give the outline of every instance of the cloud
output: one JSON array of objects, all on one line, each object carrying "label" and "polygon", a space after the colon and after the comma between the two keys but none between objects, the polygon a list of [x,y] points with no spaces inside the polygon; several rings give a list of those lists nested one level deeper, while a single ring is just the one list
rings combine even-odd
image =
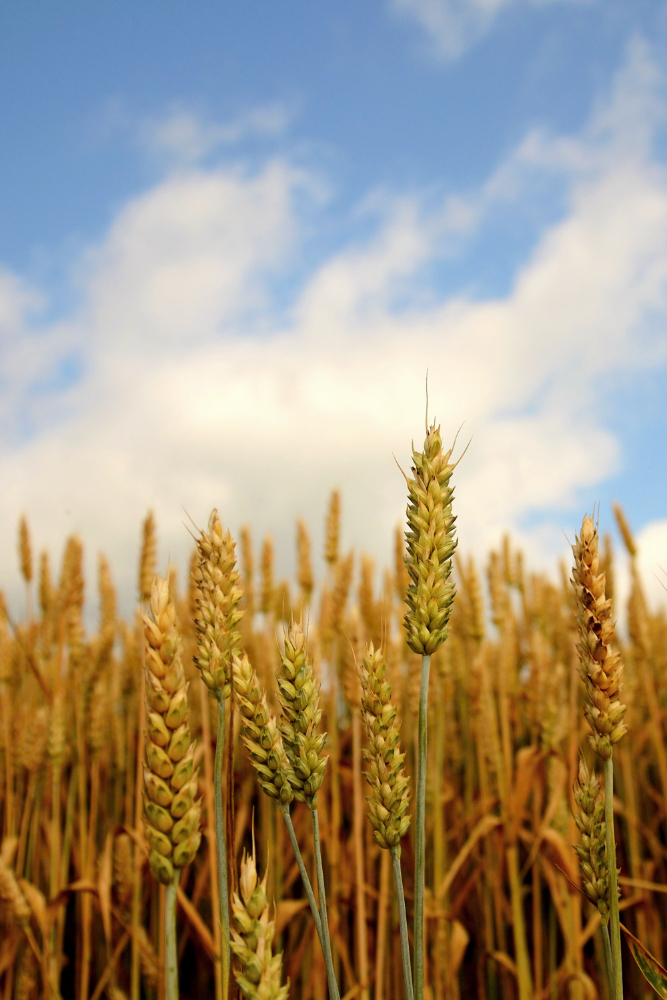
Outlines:
[{"label": "cloud", "polygon": [[226,124],[207,122],[187,108],[176,105],[166,117],[157,121],[147,121],[139,126],[140,141],[151,154],[164,157],[180,164],[191,164],[199,162],[222,147],[233,146],[245,140],[263,138],[274,138],[284,132],[293,114],[283,103],[273,102],[244,111]]},{"label": "cloud", "polygon": [[[647,366],[667,363],[665,339],[654,320],[667,314],[667,176],[647,140],[638,150],[635,118],[624,113],[632,92],[649,138],[664,109],[649,93],[655,84],[644,49],[635,46],[615,92],[579,137],[530,135],[478,192],[447,198],[437,207],[417,194],[374,198],[377,225],[371,237],[348,239],[337,252],[309,267],[304,214],[319,208],[315,179],[281,159],[268,161],[259,169],[181,169],[122,208],[104,240],[84,257],[78,274],[82,303],[76,314],[45,330],[35,322],[33,294],[9,275],[0,287],[0,315],[8,317],[2,364],[18,378],[6,413],[25,414],[31,434],[2,443],[0,517],[9,526],[26,510],[41,546],[78,529],[92,549],[107,549],[126,595],[133,593],[140,518],[153,506],[160,526],[163,562],[169,555],[185,566],[188,548],[184,509],[201,525],[214,504],[233,529],[248,520],[257,532],[273,531],[282,568],[292,564],[294,518],[305,515],[319,545],[327,494],[336,485],[344,491],[344,541],[388,561],[392,529],[404,512],[404,485],[393,459],[408,467],[410,439],[423,436],[424,375],[428,368],[431,404],[449,441],[463,421],[462,439],[473,442],[455,476],[461,548],[481,554],[511,528],[527,548],[529,560],[544,564],[566,550],[563,534],[579,525],[578,501],[622,466],[621,446],[602,420],[610,380],[636,378]],[[461,249],[473,231],[482,240],[484,217],[498,198],[519,198],[532,173],[549,170],[562,176],[568,192],[562,217],[539,236],[504,297],[476,299],[465,293],[444,296],[429,277],[434,260]],[[0,545],[5,585],[11,588],[12,540],[5,534]],[[80,374],[70,381],[54,378],[75,348]]]},{"label": "cloud", "polygon": [[451,60],[460,56],[480,39],[489,30],[502,11],[522,3],[531,7],[539,7],[558,2],[575,3],[586,3],[592,0],[391,0],[391,8],[397,13],[412,18],[426,31],[437,55]]}]

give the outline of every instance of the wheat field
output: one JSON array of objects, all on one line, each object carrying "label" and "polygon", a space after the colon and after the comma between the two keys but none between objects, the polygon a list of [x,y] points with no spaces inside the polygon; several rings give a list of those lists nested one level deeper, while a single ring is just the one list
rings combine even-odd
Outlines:
[{"label": "wheat field", "polygon": [[[581,891],[575,792],[581,752],[592,767],[579,664],[572,564],[563,565],[558,579],[531,572],[509,538],[480,565],[464,554],[454,556],[455,595],[447,638],[432,655],[426,783],[424,898],[424,996],[437,1000],[608,999],[600,912]],[[32,553],[28,524],[19,524],[17,569],[26,584],[21,615],[0,606],[0,994],[5,1000],[39,998],[162,1000],[167,994],[165,940],[169,886],[154,877],[143,813],[146,742],[144,619],[158,562],[159,530],[150,514],[139,533],[137,613],[129,622],[119,618],[111,568],[101,556],[97,582],[82,579],[83,542],[70,537],[56,574],[46,553]],[[403,622],[409,579],[404,560],[404,526],[386,543],[389,566],[380,576],[369,555],[340,550],[341,497],[334,492],[326,518],[325,575],[315,581],[310,540],[304,522],[296,525],[297,579],[275,580],[271,538],[256,541],[245,527],[237,540],[239,648],[266,695],[267,711],[279,713],[287,689],[275,679],[285,658],[292,622],[302,622],[326,745],[312,767],[325,776],[316,789],[332,964],[344,1000],[403,1000],[399,903],[393,885],[391,852],[381,847],[368,820],[363,693],[359,678],[368,643],[383,651],[397,717],[411,809],[415,798],[421,658],[407,643]],[[635,541],[620,509],[616,513],[630,563],[631,591],[626,610],[627,638],[620,637],[628,733],[615,749],[614,811],[622,922],[660,962],[667,942],[667,756],[663,716],[667,698],[667,616],[648,607],[637,570]],[[274,918],[273,953],[282,952],[283,991],[260,995],[320,1000],[327,997],[327,970],[278,799],[262,794],[243,742],[248,723],[233,697],[223,702],[224,744],[223,792],[230,890],[236,922]],[[176,895],[176,948],[182,998],[233,996],[223,971],[215,813],[216,701],[201,674],[201,578],[196,544],[189,579],[167,575],[187,689],[198,829],[195,856],[183,855]],[[292,825],[313,884],[315,861],[308,802],[293,800]],[[401,835],[403,883],[408,920],[415,906],[415,822]],[[638,999],[655,995],[624,952],[625,996]],[[601,554],[607,597],[613,597],[614,559],[608,535]],[[84,628],[84,603],[98,607],[96,631]],[[249,901],[260,884],[253,874],[254,857],[265,888],[256,912]],[[241,963],[248,936],[233,951]]]}]

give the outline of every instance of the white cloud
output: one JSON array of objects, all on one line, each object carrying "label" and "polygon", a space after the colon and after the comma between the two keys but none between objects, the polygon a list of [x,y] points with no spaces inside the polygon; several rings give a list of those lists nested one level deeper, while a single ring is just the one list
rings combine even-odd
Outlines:
[{"label": "white cloud", "polygon": [[650,602],[653,607],[666,604],[667,572],[667,520],[652,521],[643,527],[637,536],[638,554],[638,564],[643,584]]},{"label": "white cloud", "polygon": [[[0,520],[10,526],[25,509],[41,545],[77,528],[91,546],[107,549],[127,593],[133,587],[140,518],[153,505],[160,525],[163,552],[184,562],[188,545],[182,506],[201,524],[214,503],[234,529],[246,519],[260,532],[273,530],[283,566],[291,560],[294,518],[304,513],[318,537],[328,492],[335,485],[344,489],[345,541],[387,560],[393,526],[404,508],[404,487],[391,453],[406,467],[410,440],[423,434],[424,372],[429,368],[431,405],[449,438],[464,420],[462,438],[474,440],[455,477],[462,548],[483,552],[507,527],[518,531],[532,559],[544,561],[565,550],[562,527],[573,533],[579,519],[566,513],[584,487],[590,490],[620,466],[619,444],[600,420],[606,378],[666,361],[665,339],[645,317],[667,313],[667,176],[646,145],[637,151],[635,126],[622,112],[630,91],[651,87],[645,53],[635,49],[618,91],[578,139],[530,137],[474,198],[446,200],[436,212],[416,196],[386,201],[376,234],[364,244],[351,242],[311,271],[295,292],[291,309],[277,308],[271,291],[276,277],[293,277],[304,268],[300,203],[312,179],[279,160],[254,173],[217,169],[180,171],[123,208],[102,245],[90,251],[80,271],[83,306],[74,318],[38,334],[27,315],[29,296],[11,276],[0,290],[0,315],[8,316],[8,372],[43,338],[48,368],[77,344],[84,366],[82,379],[66,390],[25,394],[22,402],[37,429],[27,440],[1,447]],[[519,196],[524,177],[546,167],[561,171],[571,187],[564,217],[541,235],[506,296],[486,301],[422,294],[424,273],[450,240],[460,238],[497,197]],[[14,541],[5,532],[0,545],[4,583],[10,585]],[[647,97],[642,105],[646,136],[662,108]]]},{"label": "white cloud", "polygon": [[587,3],[593,0],[391,0],[391,6],[396,12],[411,17],[426,31],[438,55],[450,59],[460,56],[486,33],[503,10],[521,3],[535,7],[561,2],[572,3]]},{"label": "white cloud", "polygon": [[159,121],[146,121],[139,128],[140,139],[149,152],[161,156],[165,155],[181,164],[190,164],[198,162],[221,147],[233,146],[244,140],[277,136],[286,130],[292,114],[284,104],[274,102],[246,110],[227,123],[222,124],[207,122],[187,108],[176,105],[167,117]]}]

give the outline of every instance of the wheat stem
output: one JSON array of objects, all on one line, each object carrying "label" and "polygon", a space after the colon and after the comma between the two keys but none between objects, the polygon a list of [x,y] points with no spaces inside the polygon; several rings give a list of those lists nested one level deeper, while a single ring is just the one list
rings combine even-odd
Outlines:
[{"label": "wheat stem", "polygon": [[309,876],[303,860],[296,836],[289,809],[289,806],[283,806],[282,809],[283,818],[287,827],[290,840],[295,856],[306,894],[311,910],[311,912],[318,936],[324,954],[324,947],[322,943],[322,926],[319,912]]},{"label": "wheat stem", "polygon": [[612,988],[613,974],[613,961],[611,948],[611,944],[608,925],[601,926],[601,929],[603,942],[608,981],[611,993]]},{"label": "wheat stem", "polygon": [[427,746],[427,720],[429,679],[431,654],[424,654],[422,658],[418,725],[418,752],[417,785],[415,820],[415,876],[414,899],[414,994],[417,1000],[423,1000],[424,994],[424,885],[425,863],[425,818],[426,796]]},{"label": "wheat stem", "polygon": [[322,934],[321,942],[325,961],[329,990],[330,1000],[340,1000],[340,994],[334,972],[329,933],[325,887],[322,862],[318,813],[317,808],[311,808],[313,827],[314,850],[319,900],[319,906]]},{"label": "wheat stem", "polygon": [[178,974],[177,938],[176,929],[176,910],[178,883],[181,873],[177,870],[172,884],[166,886],[165,925],[166,983],[166,1000],[179,1000]]},{"label": "wheat stem", "polygon": [[605,827],[610,904],[611,946],[612,966],[613,973],[610,985],[612,1000],[623,1000],[623,986],[618,886],[613,807],[613,759],[611,755],[604,763],[605,791]]},{"label": "wheat stem", "polygon": [[399,917],[401,948],[406,1000],[413,1000],[414,995],[413,988],[408,929],[400,859],[400,847],[391,848],[391,853],[399,912]]},{"label": "wheat stem", "polygon": [[229,992],[230,946],[229,899],[227,870],[227,858],[222,786],[223,778],[223,761],[225,738],[225,700],[221,690],[217,699],[217,735],[214,772],[215,817],[217,854],[217,872],[220,909],[220,919],[222,930],[222,980],[223,1000],[227,1000]]}]

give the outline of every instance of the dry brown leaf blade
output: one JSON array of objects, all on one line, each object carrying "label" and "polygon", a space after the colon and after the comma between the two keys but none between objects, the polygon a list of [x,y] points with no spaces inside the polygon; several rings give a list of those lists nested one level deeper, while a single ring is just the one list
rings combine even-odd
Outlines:
[{"label": "dry brown leaf blade", "polygon": [[622,923],[621,928],[625,936],[626,941],[636,963],[644,977],[654,990],[663,1000],[667,1000],[667,971],[645,947]]},{"label": "dry brown leaf blade", "polygon": [[113,832],[108,832],[106,839],[104,849],[100,859],[98,881],[98,896],[104,933],[107,942],[111,942],[112,933],[111,922],[111,896],[113,853]]},{"label": "dry brown leaf blade", "polygon": [[282,900],[277,904],[275,914],[275,932],[277,938],[280,935],[290,921],[299,913],[308,907],[308,899],[302,899],[300,900]]},{"label": "dry brown leaf blade", "polygon": [[502,820],[496,816],[488,814],[479,820],[463,846],[452,863],[440,886],[437,894],[440,899],[444,898],[455,878],[473,849],[476,843],[494,829],[502,824]]}]

